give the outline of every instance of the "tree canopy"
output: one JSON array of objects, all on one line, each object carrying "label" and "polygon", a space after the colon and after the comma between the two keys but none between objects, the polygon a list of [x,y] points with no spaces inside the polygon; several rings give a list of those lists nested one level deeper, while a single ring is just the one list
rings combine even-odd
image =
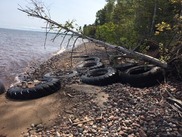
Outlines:
[{"label": "tree canopy", "polygon": [[96,18],[94,23],[83,28],[87,30],[85,34],[98,39],[103,40],[107,42],[127,47],[128,48],[135,48],[138,44],[139,41],[152,41],[161,45],[161,48],[169,49],[173,46],[181,42],[181,31],[182,9],[182,2],[179,0],[106,0],[107,4],[101,9],[96,13]]}]

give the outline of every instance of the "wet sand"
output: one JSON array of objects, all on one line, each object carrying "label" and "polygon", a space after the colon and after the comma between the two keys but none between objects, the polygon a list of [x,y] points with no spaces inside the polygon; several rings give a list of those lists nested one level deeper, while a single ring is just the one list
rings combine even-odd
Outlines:
[{"label": "wet sand", "polygon": [[0,101],[1,99],[0,106],[0,135],[6,135],[9,137],[17,137],[21,136],[21,133],[27,129],[27,127],[31,125],[32,124],[45,124],[43,123],[49,124],[53,123],[53,120],[58,116],[58,112],[60,104],[58,96],[58,93],[56,93],[49,96],[42,98],[34,100],[24,101],[13,101],[5,98],[4,94],[0,96]]}]

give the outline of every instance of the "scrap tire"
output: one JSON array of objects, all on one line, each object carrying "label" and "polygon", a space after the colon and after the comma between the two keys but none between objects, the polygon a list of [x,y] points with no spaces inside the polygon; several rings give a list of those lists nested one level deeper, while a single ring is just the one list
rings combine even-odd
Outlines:
[{"label": "scrap tire", "polygon": [[87,55],[81,55],[77,56],[73,56],[73,58],[89,58],[91,56]]},{"label": "scrap tire", "polygon": [[95,61],[87,61],[85,62],[84,62],[78,66],[78,70],[80,68],[87,68],[92,69],[99,68],[103,66],[103,63]]},{"label": "scrap tire", "polygon": [[130,68],[124,72],[122,73],[120,73],[120,80],[125,83],[127,83],[134,87],[138,87],[141,88],[154,86],[154,85],[158,84],[164,80],[164,70],[159,67],[151,65],[141,65],[139,66],[138,66]]},{"label": "scrap tire", "polygon": [[84,62],[77,66],[77,69],[76,69],[79,74],[79,75],[83,75],[84,74],[89,70],[95,69],[98,68],[103,68],[104,66],[102,62],[94,61],[88,61]]},{"label": "scrap tire", "polygon": [[99,68],[91,70],[89,70],[86,74],[81,76],[80,78],[83,83],[94,85],[102,86],[114,83],[116,79],[117,75],[117,71],[113,68],[112,67],[109,67],[105,68]]},{"label": "scrap tire", "polygon": [[83,60],[86,61],[93,61],[100,62],[102,60],[98,57],[89,57]]},{"label": "scrap tire", "polygon": [[117,70],[119,71],[123,71],[121,72],[125,71],[130,68],[133,67],[137,66],[137,63],[125,63],[123,64],[119,64],[113,67]]},{"label": "scrap tire", "polygon": [[60,81],[58,79],[52,78],[46,78],[48,79],[43,79],[40,83],[31,88],[25,88],[14,86],[8,89],[8,91],[6,93],[7,98],[21,100],[25,100],[34,99],[49,95],[55,92],[60,89],[61,85]]}]

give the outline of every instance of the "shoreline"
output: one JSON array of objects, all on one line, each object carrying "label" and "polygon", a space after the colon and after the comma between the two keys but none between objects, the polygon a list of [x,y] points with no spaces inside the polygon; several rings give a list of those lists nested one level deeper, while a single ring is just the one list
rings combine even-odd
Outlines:
[{"label": "shoreline", "polygon": [[[59,56],[65,52],[69,52],[71,49],[68,48],[68,49],[63,48],[55,52],[51,53],[48,54],[50,55],[48,55],[44,58],[45,59],[39,58],[42,59],[41,61],[32,59],[31,61],[27,63],[28,64],[21,68],[22,70],[23,71],[19,73],[15,73],[14,75],[14,73],[8,76],[4,75],[6,76],[2,79],[4,80],[2,81],[6,89],[7,90],[10,86],[11,85],[17,82],[17,78],[20,74],[21,75],[25,73],[25,74],[29,74],[32,72],[30,71],[34,71],[31,69],[38,69],[40,65],[44,64],[50,60],[52,61],[51,57],[52,58],[56,58],[53,56]],[[76,49],[77,47],[82,45],[82,43],[77,45],[76,44]]]}]

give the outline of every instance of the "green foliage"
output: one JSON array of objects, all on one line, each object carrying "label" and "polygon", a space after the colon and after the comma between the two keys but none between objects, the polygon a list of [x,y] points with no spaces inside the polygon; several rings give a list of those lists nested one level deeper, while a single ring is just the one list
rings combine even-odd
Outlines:
[{"label": "green foliage", "polygon": [[85,25],[84,24],[83,30],[83,34],[90,37],[95,38],[96,28],[96,26],[94,25],[87,25],[89,26]]},{"label": "green foliage", "polygon": [[113,44],[125,46],[131,48],[134,44],[136,42],[137,34],[135,30],[134,29],[134,24],[133,26],[134,21],[135,17],[134,19],[135,14],[133,9],[134,5],[135,4],[130,1],[120,1],[118,0],[116,4],[115,1],[116,0],[110,0],[105,6],[102,10],[99,10],[96,15],[96,19],[95,23],[96,29],[96,38],[100,39]]},{"label": "green foliage", "polygon": [[107,0],[108,3],[104,6],[104,8],[100,10],[96,13],[96,17],[95,24],[98,25],[103,25],[105,23],[109,23],[112,19],[112,15],[115,5],[114,4],[115,0]]},{"label": "green foliage", "polygon": [[[87,34],[98,39],[114,44],[123,46],[127,47],[131,49],[135,47],[139,41],[146,39],[155,41],[162,44],[160,48],[161,49],[161,59],[166,60],[169,58],[166,54],[170,53],[165,51],[170,51],[171,47],[175,44],[175,41],[179,41],[181,38],[182,19],[181,10],[181,0],[122,0],[106,0],[107,4],[103,8],[97,12],[96,17],[95,23],[91,25],[85,27],[84,31]],[[144,47],[145,50],[148,47]]]},{"label": "green foliage", "polygon": [[104,23],[106,24],[97,27],[96,32],[96,38],[100,39],[101,40],[106,41],[112,44],[114,44],[116,39],[116,33],[117,25],[113,24],[115,23],[110,22],[108,23]]}]

